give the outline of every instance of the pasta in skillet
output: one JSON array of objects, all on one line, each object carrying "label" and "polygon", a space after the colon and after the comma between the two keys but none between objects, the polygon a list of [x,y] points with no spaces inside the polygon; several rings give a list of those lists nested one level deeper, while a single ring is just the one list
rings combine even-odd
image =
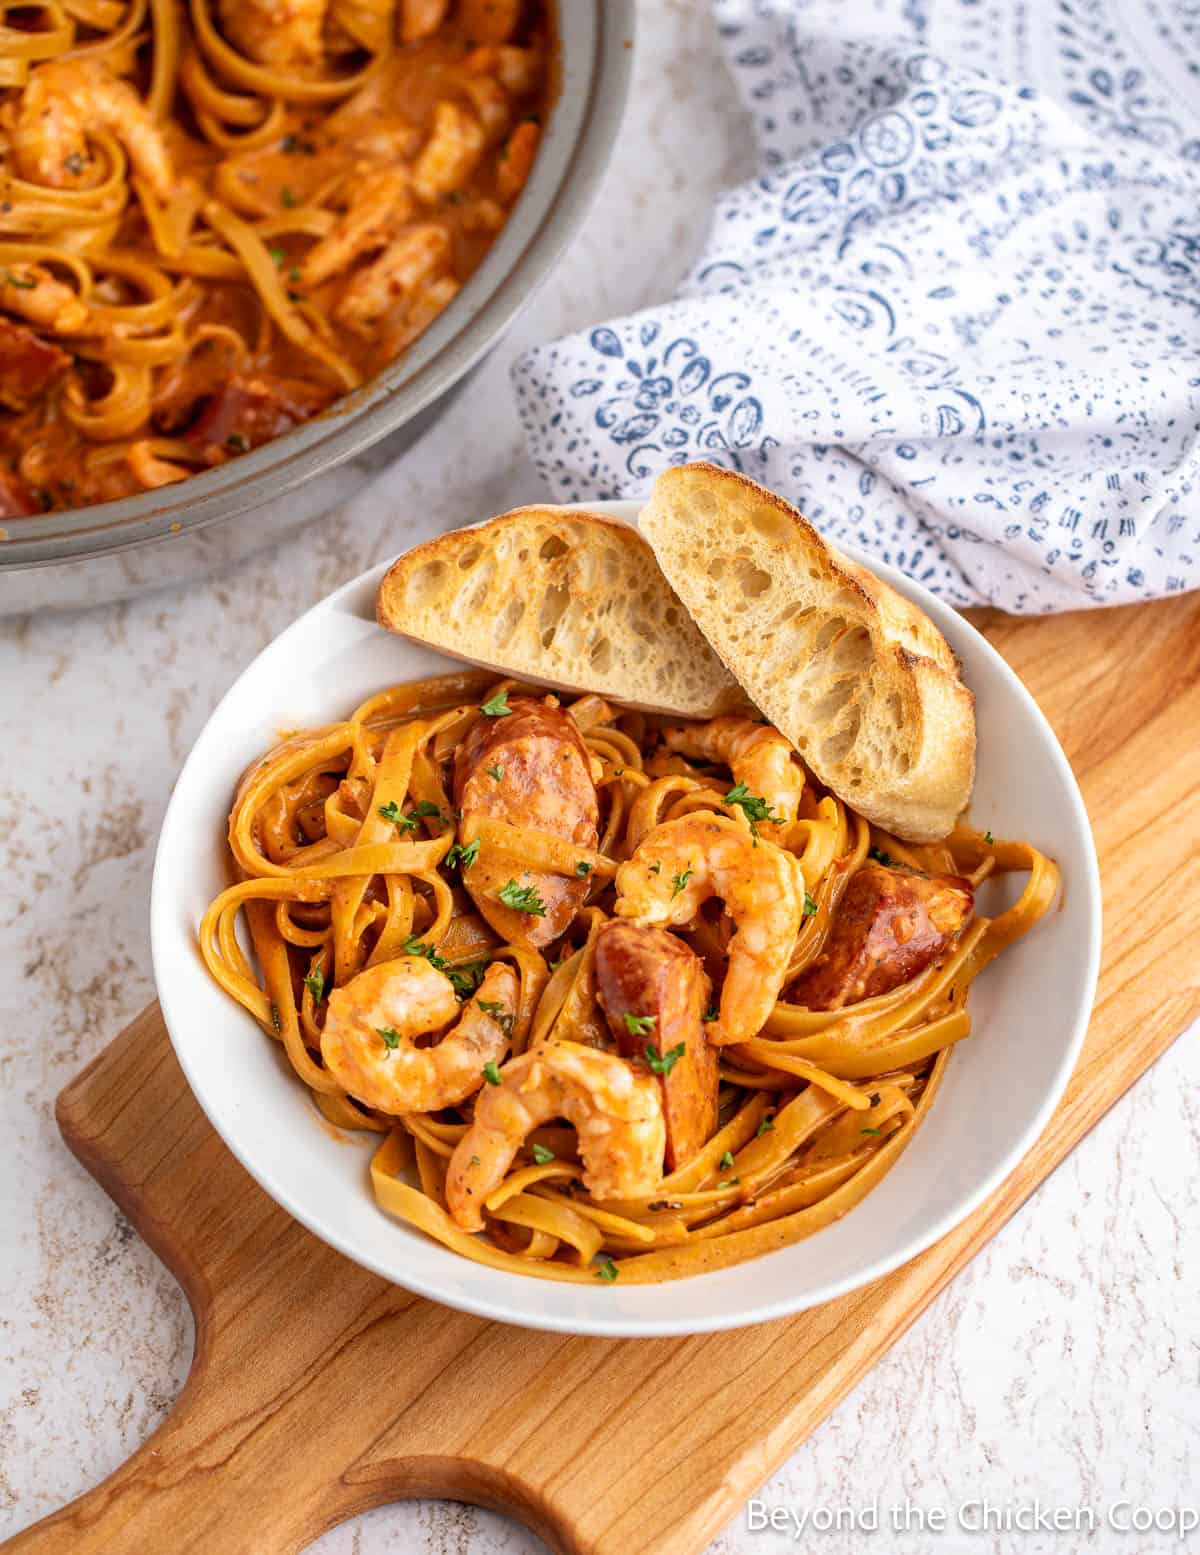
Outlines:
[{"label": "pasta in skillet", "polygon": [[[722,1267],[798,1241],[845,1215],[889,1172],[929,1111],[954,1046],[971,1032],[966,996],[975,977],[1046,912],[1059,885],[1056,865],[1032,847],[960,827],[942,844],[910,847],[875,829],[815,782],[773,728],[744,717],[680,723],[586,695],[569,705],[523,685],[468,671],[384,690],[342,722],[290,736],[245,775],[231,813],[229,842],[238,880],[214,901],[201,924],[201,949],[213,977],[275,1037],[328,1120],[381,1136],[370,1174],[379,1205],[465,1256],[498,1268],[561,1281],[662,1281]],[[1016,904],[991,919],[975,910],[975,891],[991,874],[1028,875]],[[257,967],[237,940],[244,913]]]},{"label": "pasta in skillet", "polygon": [[512,0],[319,0],[288,7],[260,0],[47,0],[7,10],[0,32],[0,120],[4,189],[0,205],[0,519],[112,500],[179,481],[279,436],[368,379],[410,345],[450,302],[500,231],[532,167],[545,110],[551,41],[544,9]]}]

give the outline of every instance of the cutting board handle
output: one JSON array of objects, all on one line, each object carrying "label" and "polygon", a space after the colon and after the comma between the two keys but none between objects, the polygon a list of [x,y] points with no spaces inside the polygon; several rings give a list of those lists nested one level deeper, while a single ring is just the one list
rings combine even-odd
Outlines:
[{"label": "cutting board handle", "polygon": [[189,1409],[184,1403],[149,1441],[98,1487],[0,1546],[3,1555],[163,1555],[169,1551],[201,1549],[196,1536],[201,1526],[208,1530],[208,1550],[221,1555],[277,1555],[301,1549],[312,1535],[292,1497],[293,1485],[281,1485],[279,1493],[264,1497],[262,1486],[248,1486],[241,1475],[229,1472],[220,1460],[220,1434],[212,1435],[201,1451],[183,1439],[195,1435],[189,1428]]},{"label": "cutting board handle", "polygon": [[[195,1317],[195,1348],[189,1377],[170,1415],[146,1442],[98,1487],[0,1545],[5,1555],[293,1555],[340,1521],[382,1504],[422,1496],[468,1500],[521,1518],[558,1551],[579,1555],[566,1509],[517,1467],[481,1451],[471,1429],[478,1402],[474,1372],[455,1364],[470,1350],[486,1374],[502,1371],[516,1332],[438,1307],[381,1280],[320,1245],[261,1192],[216,1137],[187,1089],[155,1006],[124,1031],[58,1098],[57,1118],[65,1140],[181,1283]],[[522,1335],[523,1351],[548,1359],[564,1347],[560,1336]]]},{"label": "cutting board handle", "polygon": [[[284,1377],[263,1408],[261,1382],[288,1364],[287,1342],[267,1347],[247,1392],[260,1396],[251,1400],[225,1377],[219,1385],[200,1355],[172,1414],[145,1444],[96,1488],[0,1545],[2,1555],[294,1555],[338,1522],[378,1506],[416,1497],[453,1498],[520,1517],[562,1555],[580,1555],[580,1548],[549,1502],[517,1477],[464,1456],[405,1452],[364,1462],[346,1454],[364,1446],[363,1421],[347,1408],[340,1429],[336,1357],[300,1379]],[[312,1430],[316,1419],[329,1426],[328,1439]]]}]

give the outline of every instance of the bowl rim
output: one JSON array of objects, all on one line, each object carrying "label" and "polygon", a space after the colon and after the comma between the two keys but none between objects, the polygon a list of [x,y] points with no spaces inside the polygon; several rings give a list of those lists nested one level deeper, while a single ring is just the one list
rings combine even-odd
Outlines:
[{"label": "bowl rim", "polygon": [[[840,547],[853,559],[914,598],[950,640],[963,633],[998,673],[1022,710],[1022,730],[1036,732],[1061,782],[1069,813],[1081,840],[1085,866],[1082,879],[1071,878],[1071,892],[1083,894],[1087,941],[1078,948],[1083,960],[1082,982],[1068,1037],[1052,1079],[1029,1122],[976,1187],[898,1248],[807,1294],[752,1302],[706,1318],[567,1315],[526,1310],[502,1298],[476,1297],[407,1271],[403,1283],[396,1278],[394,1264],[326,1226],[301,1201],[246,1158],[233,1131],[227,1132],[219,1110],[210,1107],[203,1079],[191,1061],[185,1014],[176,1003],[171,983],[160,976],[171,937],[177,935],[164,845],[178,821],[183,776],[204,733],[219,719],[264,655],[307,631],[315,617],[338,610],[350,595],[369,587],[374,593],[391,560],[369,567],[314,604],[258,652],[225,693],[200,731],[176,782],[161,826],[152,876],[150,911],[152,962],[164,1024],[190,1089],[221,1139],[264,1192],[319,1239],[370,1272],[430,1300],[485,1319],[549,1332],[615,1338],[668,1337],[729,1330],[785,1317],[835,1299],[883,1277],[920,1255],[968,1218],[1009,1177],[1043,1133],[1074,1071],[1091,1017],[1100,967],[1102,928],[1099,866],[1089,817],[1075,777],[1055,732],[1017,673],[974,625],[918,582],[849,543]],[[635,524],[640,504],[631,500],[565,504],[565,510],[604,512]],[[679,1283],[706,1278],[702,1273]]]},{"label": "bowl rim", "polygon": [[501,233],[457,296],[412,347],[359,388],[337,399],[326,412],[224,465],[198,473],[182,483],[111,502],[23,518],[0,528],[0,573],[96,558],[173,540],[243,514],[269,498],[277,499],[328,469],[360,455],[392,431],[414,419],[457,385],[503,336],[546,278],[584,220],[608,165],[628,100],[634,50],[635,0],[553,0],[559,44],[559,87],[531,176]]}]

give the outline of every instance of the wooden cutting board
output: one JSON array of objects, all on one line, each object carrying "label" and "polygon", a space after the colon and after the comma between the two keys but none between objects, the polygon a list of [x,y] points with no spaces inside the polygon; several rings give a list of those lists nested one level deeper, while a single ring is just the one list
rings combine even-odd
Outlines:
[{"label": "wooden cutting board", "polygon": [[142,1449],[97,1489],[1,1547],[14,1555],[284,1555],[354,1513],[406,1496],[452,1497],[502,1509],[529,1524],[557,1551],[594,1555],[696,1555],[1200,1010],[1195,924],[1200,905],[1200,594],[1154,605],[1029,622],[985,613],[979,623],[1038,696],[1079,774],[1096,833],[1105,891],[1106,944],[1096,1012],[1076,1074],[1047,1131],[1010,1180],[964,1224],[921,1257],[882,1281],[804,1315],[737,1332],[686,1339],[617,1341],[540,1335],[457,1314],[390,1286],[327,1249],[266,1198],[219,1141],[188,1091],[155,1007],[145,1012],[58,1099],[64,1138],[181,1281],[196,1315],[193,1371],[172,1413]]}]

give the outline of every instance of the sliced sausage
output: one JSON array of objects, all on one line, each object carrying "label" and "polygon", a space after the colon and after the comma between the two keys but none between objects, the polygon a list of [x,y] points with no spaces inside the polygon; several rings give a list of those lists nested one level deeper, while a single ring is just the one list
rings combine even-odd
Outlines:
[{"label": "sliced sausage", "polygon": [[0,404],[15,410],[23,409],[35,401],[55,378],[63,372],[70,362],[70,354],[47,342],[31,330],[0,317]]},{"label": "sliced sausage", "polygon": [[[571,715],[546,700],[515,696],[508,699],[509,712],[499,717],[481,716],[457,750],[455,762],[455,800],[465,822],[474,815],[548,833],[590,850],[598,843],[598,802],[587,749]],[[497,849],[484,846],[463,880],[485,920],[506,940],[541,949],[566,931],[587,898],[588,879],[520,868],[519,862]],[[519,890],[530,890],[543,911],[529,914],[500,902],[499,892],[511,879]]]},{"label": "sliced sausage", "polygon": [[234,374],[210,397],[186,435],[187,440],[203,451],[210,460],[232,453],[244,452],[269,441],[312,417],[328,404],[332,396],[330,392],[308,382],[261,374],[250,376]]},{"label": "sliced sausage", "polygon": [[834,1010],[890,991],[920,974],[955,938],[973,911],[973,891],[968,881],[955,877],[930,877],[913,870],[867,862],[856,872],[839,903],[824,951],[787,991],[787,1000],[814,1010]]},{"label": "sliced sausage", "polygon": [[9,470],[0,469],[0,518],[20,516],[29,516],[44,510],[32,490],[20,476]]},{"label": "sliced sausage", "polygon": [[603,927],[596,940],[595,979],[597,997],[623,1056],[645,1060],[647,1046],[659,1053],[664,1071],[659,1076],[662,1087],[666,1128],[666,1166],[672,1171],[686,1164],[716,1131],[718,1111],[718,1055],[705,1036],[702,1023],[712,989],[699,958],[677,937],[660,929],[614,919]]}]

